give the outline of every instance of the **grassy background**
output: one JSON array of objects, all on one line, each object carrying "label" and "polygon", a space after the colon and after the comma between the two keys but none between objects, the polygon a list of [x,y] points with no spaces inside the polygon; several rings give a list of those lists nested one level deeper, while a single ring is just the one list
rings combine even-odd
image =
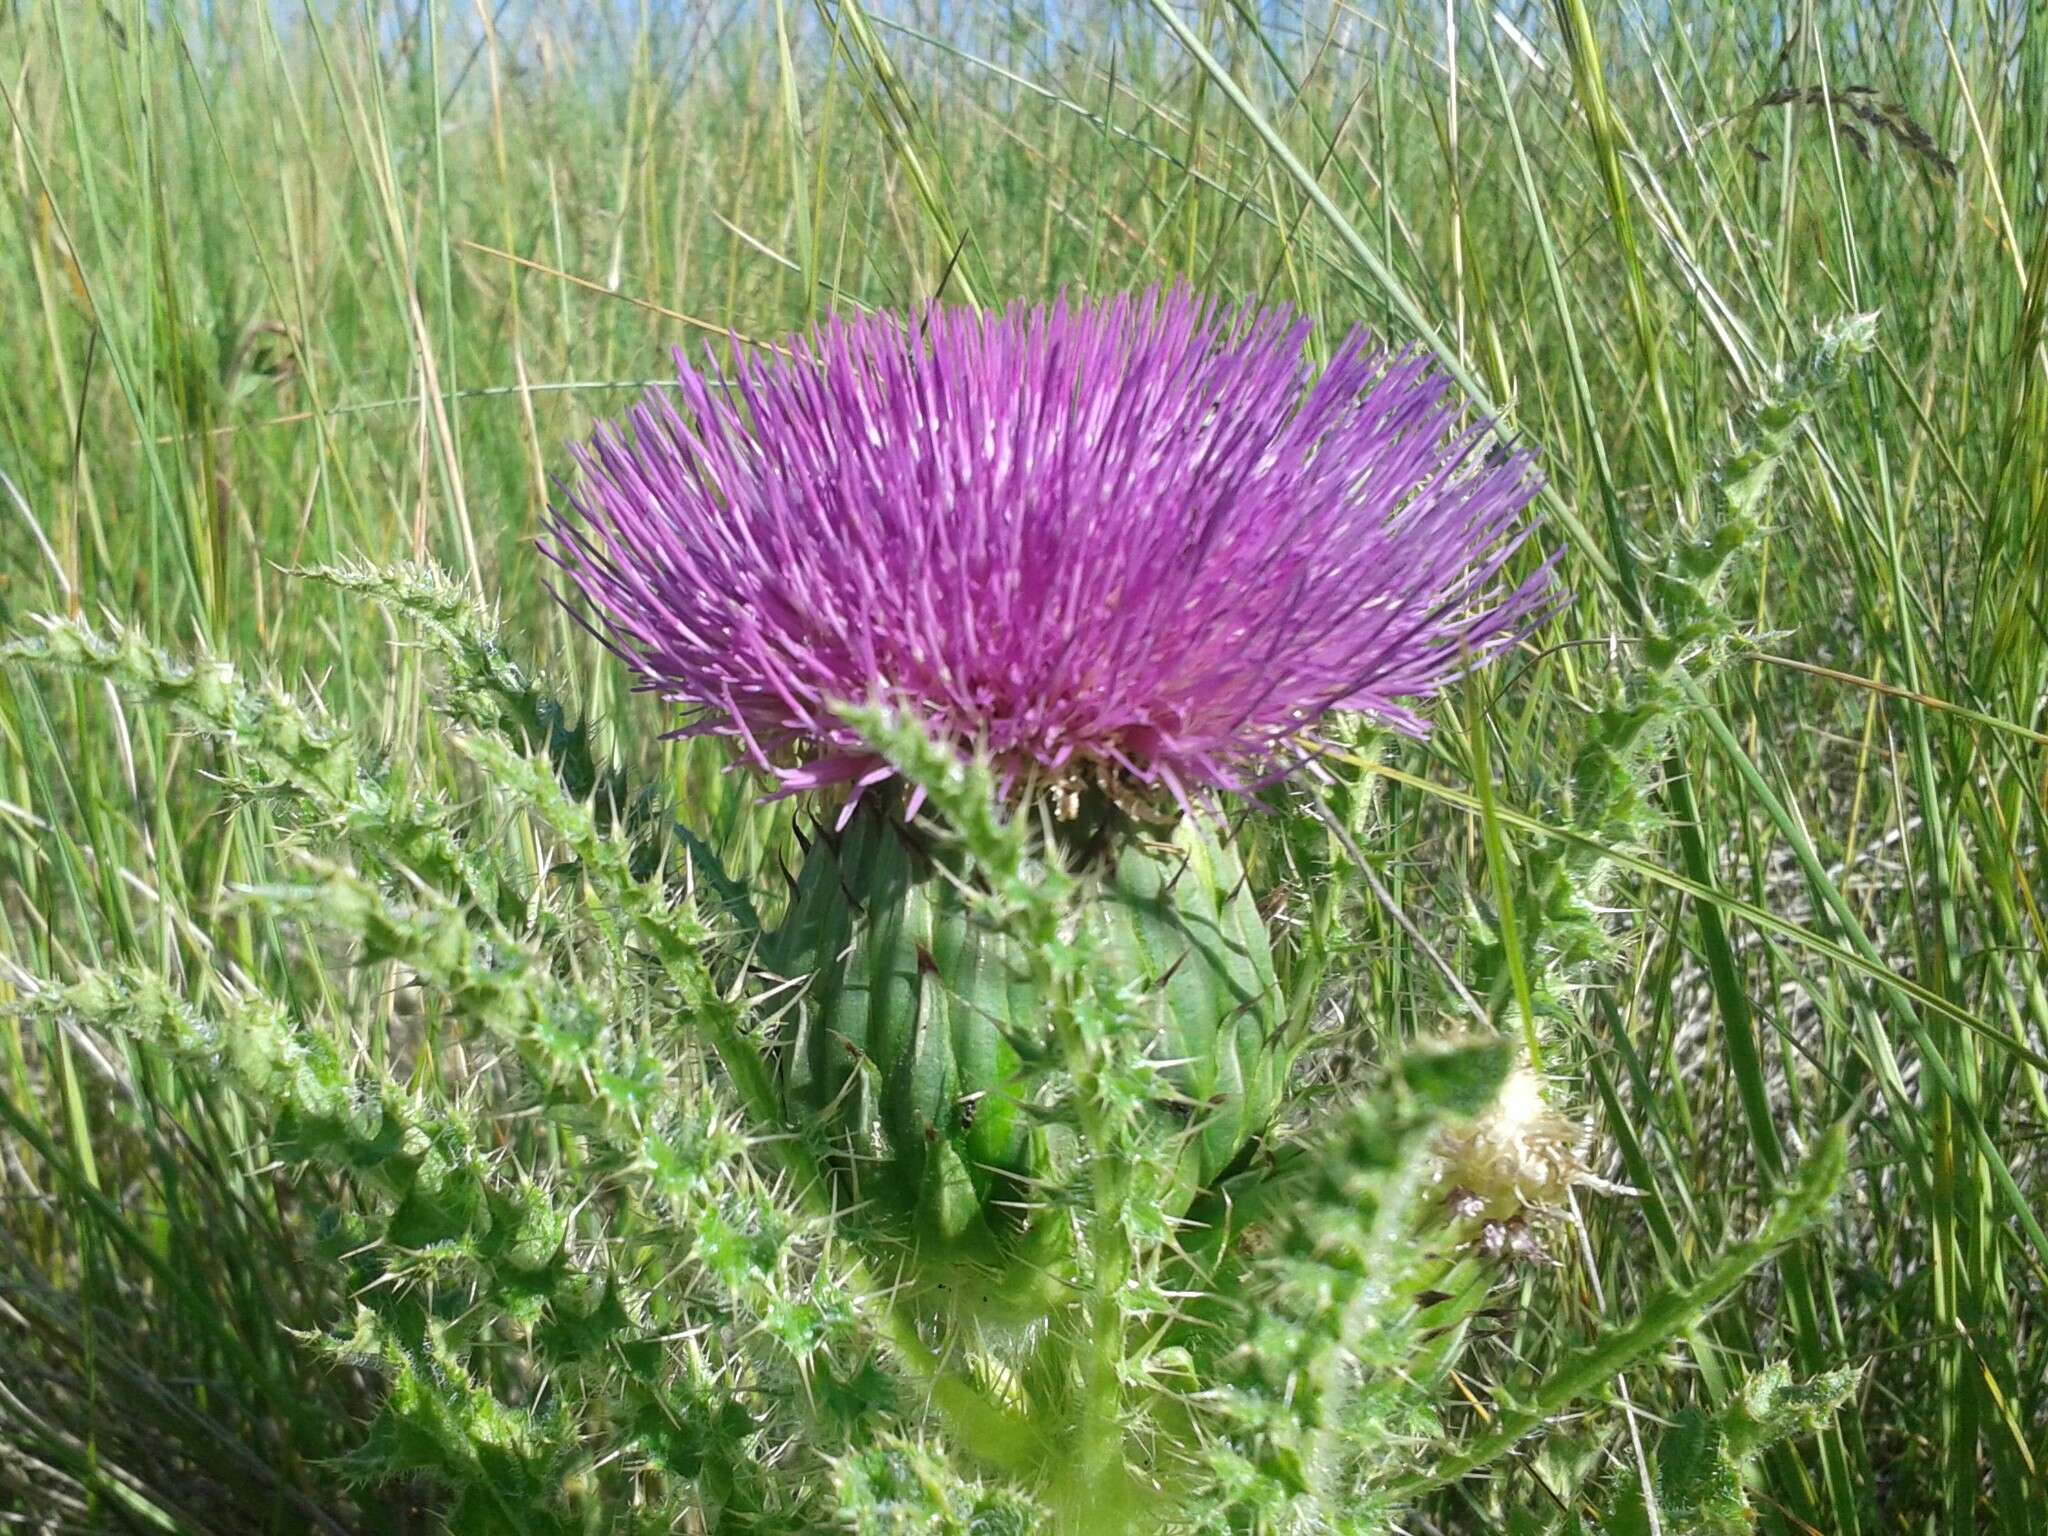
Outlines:
[{"label": "grassy background", "polygon": [[[1433,742],[1389,757],[1374,858],[1406,915],[1461,965],[1464,903],[1487,900],[1543,825],[1589,699],[1638,664],[1631,564],[1700,524],[1735,417],[1827,321],[1879,310],[1878,348],[1800,437],[1730,602],[1757,645],[1714,674],[1664,764],[1660,824],[1613,887],[1615,963],[1553,1028],[1552,1061],[1636,1200],[1599,1201],[1561,1269],[1522,1276],[1486,1357],[1533,1366],[1748,1225],[1806,1136],[1860,1105],[1857,1184],[1827,1240],[1788,1260],[1626,1389],[1648,1415],[1720,1399],[1760,1359],[1871,1363],[1853,1412],[1817,1442],[1768,1461],[1761,1503],[1773,1530],[2039,1533],[2048,1523],[2039,1445],[2048,1439],[2043,797],[2048,791],[2048,23],[2013,3],[1201,6],[740,5],[16,4],[0,16],[7,238],[0,242],[0,617],[102,609],[275,672],[376,732],[422,786],[468,791],[418,727],[422,663],[358,606],[285,570],[329,558],[432,555],[468,576],[642,766],[664,761],[693,819],[753,854],[780,834],[702,749],[658,751],[660,720],[548,606],[531,543],[570,439],[709,332],[771,337],[833,307],[1107,291],[1173,280],[1302,306],[1328,342],[1353,323],[1436,346],[1542,455],[1574,604],[1507,674],[1445,707]],[[343,1497],[321,1464],[343,1450],[366,1383],[312,1361],[289,1330],[330,1324],[346,1299],[228,1103],[192,1080],[101,1059],[91,1041],[0,1025],[0,1514],[69,1529],[395,1529],[416,1517],[403,1491]],[[348,997],[371,1050],[398,1003],[350,974],[285,965],[285,940],[227,899],[263,862],[262,819],[228,815],[184,741],[95,690],[0,674],[0,966],[43,976],[128,955],[170,968],[229,964]],[[1345,965],[1357,1048],[1441,1026],[1413,938],[1366,905]],[[1627,1459],[1605,1423],[1444,1502],[1438,1529],[1557,1529],[1571,1448]],[[1490,869],[1475,784],[1506,844]]]}]

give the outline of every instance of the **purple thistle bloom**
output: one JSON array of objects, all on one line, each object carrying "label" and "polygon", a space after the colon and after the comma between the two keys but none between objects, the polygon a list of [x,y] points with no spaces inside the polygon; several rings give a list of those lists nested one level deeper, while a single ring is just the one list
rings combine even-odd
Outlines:
[{"label": "purple thistle bloom", "polygon": [[1515,585],[1504,573],[1538,482],[1527,455],[1503,452],[1424,356],[1382,352],[1354,331],[1316,378],[1303,355],[1309,324],[1286,310],[1223,309],[1178,291],[1087,305],[1015,306],[999,315],[952,309],[831,321],[774,358],[738,356],[729,382],[694,370],[678,351],[678,391],[650,397],[575,453],[582,476],[552,520],[550,555],[595,612],[595,632],[651,689],[690,711],[683,733],[728,735],[787,792],[849,781],[859,790],[890,776],[834,706],[883,700],[915,712],[939,738],[987,750],[1008,782],[1116,770],[1179,799],[1271,780],[1312,750],[1311,728],[1328,710],[1359,710],[1416,735],[1425,727],[1404,701],[1422,700],[1523,633],[1550,601],[1548,565]]}]

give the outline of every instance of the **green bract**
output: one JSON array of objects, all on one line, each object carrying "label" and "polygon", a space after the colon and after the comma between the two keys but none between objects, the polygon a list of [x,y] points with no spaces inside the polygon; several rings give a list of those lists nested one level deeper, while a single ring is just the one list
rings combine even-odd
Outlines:
[{"label": "green bract", "polygon": [[[1025,1251],[1047,1260],[1064,1244],[1055,1190],[1076,1144],[1052,1077],[1041,1072],[1047,1009],[1017,943],[976,912],[969,877],[943,837],[878,805],[864,805],[841,832],[821,832],[809,847],[787,918],[765,947],[762,966],[786,997],[781,1012],[781,1081],[790,1122],[823,1131],[848,1203],[876,1213],[886,1231],[909,1242],[926,1274],[960,1264],[1009,1267]],[[1166,1214],[1179,1215],[1194,1194],[1240,1162],[1275,1111],[1288,1062],[1270,942],[1228,831],[1192,818],[1170,830],[1133,827],[1116,815],[1085,849],[1063,843],[1061,856],[1090,889],[1075,918],[1095,926],[1093,952],[1155,1025],[1159,1088],[1145,1110],[1183,1126]]]}]

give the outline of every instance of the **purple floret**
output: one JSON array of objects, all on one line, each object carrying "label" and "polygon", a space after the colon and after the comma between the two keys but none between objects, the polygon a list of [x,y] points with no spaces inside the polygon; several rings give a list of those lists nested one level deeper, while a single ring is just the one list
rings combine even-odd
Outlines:
[{"label": "purple floret", "polygon": [[1385,352],[1354,331],[1317,377],[1303,353],[1310,325],[1287,310],[1223,309],[1176,291],[1106,302],[833,319],[773,356],[735,354],[728,380],[677,355],[678,390],[652,395],[575,452],[580,476],[552,520],[550,553],[590,608],[596,631],[651,690],[686,707],[685,733],[728,735],[786,790],[881,782],[889,772],[836,712],[841,703],[887,702],[915,712],[935,736],[987,752],[1010,783],[1116,770],[1180,799],[1270,780],[1312,750],[1311,728],[1331,709],[1359,710],[1412,734],[1425,728],[1411,707],[1524,633],[1550,601],[1548,565],[1514,581],[1505,566],[1531,529],[1521,516],[1539,486],[1530,461],[1465,420],[1459,393],[1423,356]]}]

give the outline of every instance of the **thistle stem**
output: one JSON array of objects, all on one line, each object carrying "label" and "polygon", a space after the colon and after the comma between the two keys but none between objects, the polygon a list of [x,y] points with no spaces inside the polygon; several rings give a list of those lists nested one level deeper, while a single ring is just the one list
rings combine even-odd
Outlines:
[{"label": "thistle stem", "polygon": [[1081,1397],[1072,1445],[1073,1475],[1054,1501],[1061,1515],[1060,1530],[1082,1536],[1097,1530],[1129,1528],[1120,1521],[1127,1503],[1121,1399],[1124,1333],[1121,1296],[1131,1269],[1132,1252],[1121,1214],[1129,1183],[1128,1165],[1111,1153],[1117,1141],[1102,1111],[1096,1054],[1077,1021],[1070,992],[1062,987],[1059,1005],[1053,1011],[1053,1026],[1078,1087],[1079,1116],[1085,1143],[1099,1151],[1092,1168],[1093,1209],[1088,1227],[1092,1264],[1081,1347]]}]

